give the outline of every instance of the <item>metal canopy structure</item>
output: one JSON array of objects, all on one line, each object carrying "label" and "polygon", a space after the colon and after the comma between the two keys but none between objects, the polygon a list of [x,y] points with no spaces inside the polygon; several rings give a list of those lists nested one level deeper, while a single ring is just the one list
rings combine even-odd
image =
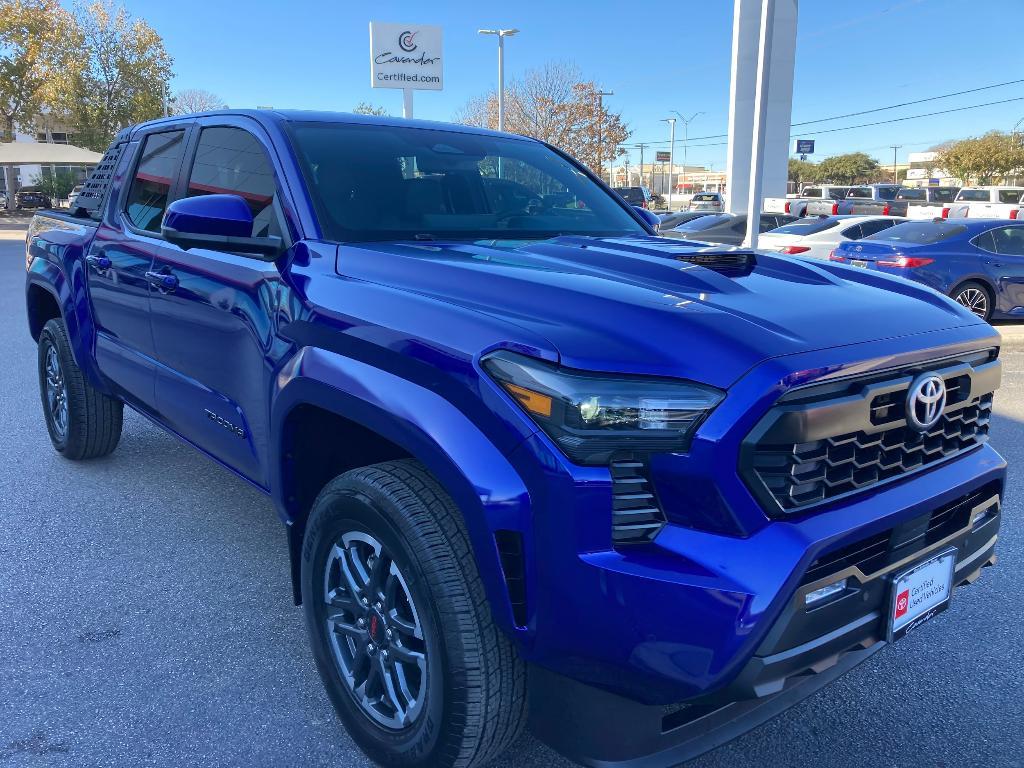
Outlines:
[{"label": "metal canopy structure", "polygon": [[14,208],[13,192],[16,186],[14,182],[15,175],[14,170],[15,166],[32,165],[72,165],[93,166],[99,163],[102,158],[102,154],[75,145],[38,142],[2,142],[0,146],[0,175],[7,191],[5,207],[9,210]]},{"label": "metal canopy structure", "polygon": [[103,154],[69,144],[26,142],[0,142],[0,165],[96,165],[100,160]]}]

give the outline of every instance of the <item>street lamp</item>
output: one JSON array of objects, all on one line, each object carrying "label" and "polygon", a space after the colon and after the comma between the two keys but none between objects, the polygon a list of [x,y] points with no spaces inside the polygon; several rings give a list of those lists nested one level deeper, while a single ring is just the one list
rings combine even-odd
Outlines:
[{"label": "street lamp", "polygon": [[518,33],[519,29],[480,29],[477,33],[485,35],[496,35],[498,39],[498,131],[504,131],[504,38],[508,36],[512,36]]},{"label": "street lamp", "polygon": [[685,117],[675,109],[671,111],[678,116],[683,125],[683,169],[681,181],[684,195],[685,193],[686,172],[687,156],[687,145],[688,125],[698,116],[706,113],[702,111],[696,112],[688,118]]},{"label": "street lamp", "polygon": [[[676,119],[673,117],[666,117],[660,122],[668,123],[668,209],[672,211],[672,173],[676,168]],[[686,166],[683,166],[683,171],[686,172]]]}]

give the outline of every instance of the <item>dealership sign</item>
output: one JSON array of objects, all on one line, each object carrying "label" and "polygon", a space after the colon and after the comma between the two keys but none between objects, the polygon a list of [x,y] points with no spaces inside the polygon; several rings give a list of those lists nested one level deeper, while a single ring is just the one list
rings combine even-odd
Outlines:
[{"label": "dealership sign", "polygon": [[656,151],[656,162],[661,163],[665,163],[670,162],[671,158],[671,153],[668,151]]},{"label": "dealership sign", "polygon": [[440,26],[401,24],[372,21],[370,28],[371,87],[381,88],[441,90],[443,86],[442,30]]},{"label": "dealership sign", "polygon": [[815,141],[808,139],[796,139],[793,143],[793,153],[804,155],[814,154],[815,148]]}]

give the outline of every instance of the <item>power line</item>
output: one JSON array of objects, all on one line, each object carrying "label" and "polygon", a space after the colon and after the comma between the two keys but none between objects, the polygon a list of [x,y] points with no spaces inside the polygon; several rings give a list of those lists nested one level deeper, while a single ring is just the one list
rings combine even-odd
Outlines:
[{"label": "power line", "polygon": [[[952,97],[1017,84],[1024,83],[1024,79],[1018,79],[940,95],[862,111],[790,124],[791,128],[879,112]],[[932,116],[997,104],[1006,103],[1014,99],[958,108],[900,119],[901,120]],[[727,138],[729,134],[718,134],[691,138],[692,142],[712,139]],[[868,123],[868,124],[819,131],[816,133],[826,133],[884,123]],[[644,142],[648,144],[665,144],[669,142],[662,140]],[[704,146],[720,146],[716,144]]]},{"label": "power line", "polygon": [[817,135],[880,125],[947,114],[990,106],[1020,101],[1024,101],[1024,97],[1017,97],[1008,99],[933,112],[861,124],[794,135],[790,137]]},{"label": "power line", "polygon": [[792,123],[790,127],[796,127],[874,113],[948,98],[1010,85],[1024,83],[1024,79],[1009,81],[951,93],[897,104],[830,117],[796,123]]}]

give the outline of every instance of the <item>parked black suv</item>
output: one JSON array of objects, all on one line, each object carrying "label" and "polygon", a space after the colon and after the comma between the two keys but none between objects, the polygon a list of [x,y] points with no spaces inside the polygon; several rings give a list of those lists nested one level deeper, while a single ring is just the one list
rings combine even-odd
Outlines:
[{"label": "parked black suv", "polygon": [[14,200],[16,209],[27,209],[48,208],[52,208],[52,201],[48,196],[38,190],[30,189],[22,189],[15,193]]},{"label": "parked black suv", "polygon": [[615,191],[629,204],[647,209],[651,207],[652,194],[648,188],[640,186],[634,186],[632,187],[616,187]]}]

